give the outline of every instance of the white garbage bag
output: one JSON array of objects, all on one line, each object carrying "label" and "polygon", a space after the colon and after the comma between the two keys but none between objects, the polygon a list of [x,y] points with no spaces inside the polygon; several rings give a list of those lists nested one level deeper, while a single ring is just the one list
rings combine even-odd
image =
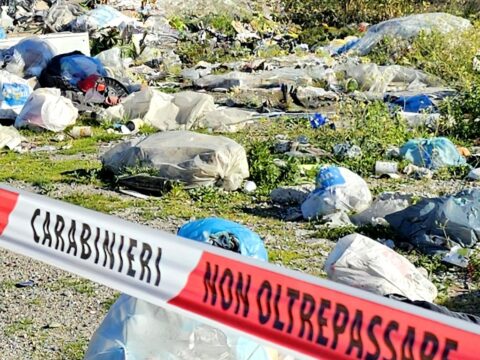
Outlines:
[{"label": "white garbage bag", "polygon": [[338,282],[381,295],[393,294],[400,294],[412,300],[421,300],[431,302],[437,297],[437,289],[413,264],[393,250],[367,237],[357,234],[351,234],[340,239],[326,260],[325,269],[329,279]]},{"label": "white garbage bag", "polygon": [[27,81],[15,75],[3,70],[0,70],[0,118],[5,119],[15,119],[24,106],[33,90]]},{"label": "white garbage bag", "polygon": [[253,113],[246,110],[216,107],[214,99],[211,95],[189,91],[181,92],[171,95],[147,87],[139,92],[133,93],[123,100],[121,104],[105,109],[101,114],[101,118],[116,121],[121,121],[139,118],[161,131],[180,130],[210,129],[217,131],[233,132],[243,128],[253,117]]},{"label": "white garbage bag", "polygon": [[316,188],[307,198],[302,204],[301,208],[304,219],[310,219],[320,217],[337,212],[360,212],[368,208],[373,200],[367,184],[361,177],[346,168],[334,166],[324,166],[319,170],[316,180]]},{"label": "white garbage bag", "polygon": [[[244,148],[233,140],[220,136],[214,136],[185,131],[171,131],[154,134],[142,139],[135,139],[119,144],[105,154],[102,158],[103,166],[117,174],[121,174],[130,169],[148,170],[148,176],[152,178],[181,182],[187,187],[210,186],[218,186],[226,190],[236,190],[249,175],[248,162]],[[145,174],[139,174],[139,178],[145,176]]]},{"label": "white garbage bag", "polygon": [[435,30],[444,33],[455,31],[462,31],[467,29],[472,26],[468,20],[445,13],[427,13],[423,14],[417,14],[388,20],[375,25],[368,29],[367,33],[350,49],[362,55],[367,55],[380,41],[386,37],[392,37],[398,39],[407,40],[416,36],[422,31],[428,32]]},{"label": "white garbage bag", "polygon": [[62,131],[69,126],[75,124],[78,115],[78,111],[74,106],[71,100],[61,96],[60,90],[53,88],[41,88],[36,90],[31,94],[20,113],[17,117],[15,123],[16,128],[26,127],[33,128],[41,128],[56,132]]}]

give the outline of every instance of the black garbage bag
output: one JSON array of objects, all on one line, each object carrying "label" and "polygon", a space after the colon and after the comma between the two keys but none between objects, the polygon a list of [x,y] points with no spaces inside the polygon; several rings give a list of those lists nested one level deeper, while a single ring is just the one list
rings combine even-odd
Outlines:
[{"label": "black garbage bag", "polygon": [[414,245],[423,252],[429,254],[448,252],[453,246],[458,245],[469,248],[474,246],[480,238],[480,187],[461,191],[453,196],[425,199],[401,211],[385,216],[386,220],[397,233],[406,241]]},{"label": "black garbage bag", "polygon": [[417,300],[413,301],[409,299],[402,295],[396,294],[389,294],[384,296],[385,297],[413,305],[452,317],[470,322],[476,324],[480,324],[480,317],[470,314],[452,311],[445,307],[431,303],[430,302]]}]

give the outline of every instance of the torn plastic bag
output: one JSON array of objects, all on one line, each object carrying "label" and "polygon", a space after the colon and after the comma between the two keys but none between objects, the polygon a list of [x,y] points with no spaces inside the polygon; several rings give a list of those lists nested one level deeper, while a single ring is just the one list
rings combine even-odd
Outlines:
[{"label": "torn plastic bag", "polygon": [[[218,186],[226,190],[236,190],[241,186],[243,179],[249,176],[248,164],[245,151],[242,146],[232,140],[225,137],[207,135],[186,131],[170,131],[172,132],[157,133],[142,139],[135,139],[119,144],[105,154],[102,158],[102,162],[105,168],[113,171],[116,175],[120,175],[129,169],[134,170],[142,177],[141,172],[147,170],[149,178],[154,182],[177,181],[188,187],[211,186]],[[138,190],[142,190],[142,185],[138,183]]]},{"label": "torn plastic bag", "polygon": [[304,219],[309,219],[319,217],[337,212],[360,212],[368,208],[373,200],[367,184],[361,177],[347,169],[342,167],[332,166],[324,166],[319,171],[316,178],[316,188],[307,198],[302,204],[301,208]]},{"label": "torn plastic bag", "polygon": [[27,81],[17,76],[6,71],[0,70],[0,87],[1,91],[0,96],[0,118],[5,119],[15,119],[24,106],[33,90]]},{"label": "torn plastic bag", "polygon": [[102,64],[99,60],[85,55],[78,51],[74,51],[74,52],[58,55],[51,59],[47,67],[43,70],[39,79],[40,84],[44,87],[55,87],[64,90],[77,90],[77,84],[88,77],[94,75],[101,77],[107,76],[107,73]]},{"label": "torn plastic bag", "polygon": [[480,188],[475,188],[460,192],[454,195],[436,198],[425,199],[401,211],[386,216],[385,218],[394,230],[406,241],[411,243],[427,254],[431,254],[447,252],[455,245],[472,248],[480,238]]},{"label": "torn plastic bag", "polygon": [[413,305],[445,315],[472,323],[480,325],[480,317],[470,314],[452,311],[445,307],[427,301],[417,300],[411,300],[404,296],[397,294],[389,294],[384,296],[388,298],[405,303]]},{"label": "torn plastic bag", "polygon": [[20,134],[17,129],[11,126],[4,126],[0,125],[0,149],[2,149],[6,147],[11,150],[15,148],[21,144],[23,138]]},{"label": "torn plastic bag", "polygon": [[[242,335],[229,330],[222,330],[204,325],[198,321],[123,294],[113,305],[106,317],[93,336],[84,360],[122,359],[127,360],[146,359],[171,360],[223,359],[228,360],[277,360],[276,352]],[[178,232],[179,236],[228,249],[267,262],[267,253],[259,236],[247,228],[237,223],[218,218],[208,218],[186,223]],[[238,242],[237,249],[231,246],[231,238]]]},{"label": "torn plastic bag", "polygon": [[75,124],[78,115],[78,111],[70,100],[61,96],[59,89],[49,88],[41,88],[36,90],[31,94],[20,113],[17,117],[15,123],[16,128],[26,127],[33,128],[41,128],[56,132],[62,131],[69,126]]},{"label": "torn plastic bag", "polygon": [[146,88],[133,93],[123,99],[122,103],[104,110],[100,113],[100,117],[105,120],[116,121],[122,121],[140,118],[145,122],[153,126],[162,131],[173,130],[178,130],[178,124],[176,120],[179,110],[177,106],[173,103],[174,96],[150,88]]},{"label": "torn plastic bag", "polygon": [[129,25],[140,28],[141,24],[136,20],[123,14],[119,11],[110,6],[104,5],[100,5],[86,14],[79,16],[69,24],[70,29],[75,32],[93,31],[109,27],[116,28],[122,31]]},{"label": "torn plastic bag", "polygon": [[80,5],[72,3],[65,3],[61,0],[57,0],[49,9],[44,21],[45,24],[48,29],[53,32],[59,32],[63,31],[66,26],[73,21],[79,16],[85,13],[83,9]]},{"label": "torn plastic bag", "polygon": [[369,28],[365,35],[349,49],[362,55],[366,55],[382,40],[387,37],[391,37],[396,39],[407,40],[414,38],[422,31],[428,32],[435,30],[444,33],[453,31],[460,32],[466,30],[472,26],[468,20],[445,13],[427,13],[423,14],[417,14],[388,20],[375,25]]},{"label": "torn plastic bag", "polygon": [[411,299],[418,300],[433,301],[437,295],[437,290],[431,282],[404,257],[388,247],[360,234],[351,234],[340,239],[335,247],[329,255],[325,263],[325,269],[329,279],[338,282],[368,291],[380,295],[395,293],[403,295]]},{"label": "torn plastic bag", "polygon": [[466,164],[466,159],[462,156],[460,154],[454,144],[449,139],[441,137],[436,138],[426,139],[414,139],[410,140],[400,148],[400,154],[401,156],[415,165],[429,169],[435,170],[447,166],[461,166]]},{"label": "torn plastic bag", "polygon": [[7,49],[0,50],[0,66],[9,72],[24,78],[34,77],[32,76],[38,77],[53,57],[54,55],[54,49],[45,41],[34,37],[30,37],[22,40],[17,44]]},{"label": "torn plastic bag", "polygon": [[262,240],[256,233],[244,226],[235,222],[219,218],[207,218],[199,220],[192,221],[182,226],[178,231],[178,235],[189,239],[203,242],[226,249],[254,258],[268,262],[267,253]]},{"label": "torn plastic bag", "polygon": [[405,209],[412,203],[412,197],[411,195],[395,193],[382,193],[372,204],[369,208],[362,212],[349,217],[356,226],[369,225],[375,226],[379,225],[389,225],[385,219],[385,216]]}]

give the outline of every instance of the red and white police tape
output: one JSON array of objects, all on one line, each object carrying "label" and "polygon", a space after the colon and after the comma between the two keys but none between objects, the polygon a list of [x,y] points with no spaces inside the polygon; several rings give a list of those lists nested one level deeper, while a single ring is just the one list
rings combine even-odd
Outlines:
[{"label": "red and white police tape", "polygon": [[0,246],[45,262],[157,305],[182,312],[218,327],[228,327],[305,358],[339,359],[480,359],[477,346],[480,342],[480,326],[404,304],[356,289],[258,261],[200,243],[180,240],[177,236],[65,203],[0,185]]}]

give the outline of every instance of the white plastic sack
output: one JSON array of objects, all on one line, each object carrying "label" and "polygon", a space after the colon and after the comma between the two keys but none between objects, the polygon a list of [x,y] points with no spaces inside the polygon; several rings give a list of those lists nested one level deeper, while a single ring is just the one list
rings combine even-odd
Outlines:
[{"label": "white plastic sack", "polygon": [[101,5],[90,11],[86,14],[80,16],[70,23],[70,26],[73,32],[93,31],[108,27],[117,28],[121,31],[128,25],[131,25],[135,27],[141,27],[141,24],[135,19],[127,16],[110,6],[105,5]]},{"label": "white plastic sack", "polygon": [[[143,139],[135,139],[119,144],[105,154],[102,158],[102,162],[106,168],[117,174],[121,174],[127,169],[149,169],[148,174],[156,178],[184,183],[187,187],[210,186],[215,185],[227,190],[235,190],[240,187],[244,179],[249,176],[248,163],[244,148],[233,140],[220,136],[214,136],[185,131],[171,131],[151,135]],[[156,176],[153,172],[157,172]]]},{"label": "white plastic sack", "polygon": [[122,295],[111,308],[105,319],[93,336],[84,360],[104,360],[108,359],[139,360],[143,359],[156,360],[198,360],[202,359],[249,360],[272,360],[277,358],[268,355],[268,350],[260,344],[236,333],[229,331],[221,330],[205,325],[200,322],[126,295]]},{"label": "white plastic sack", "polygon": [[171,95],[147,87],[139,92],[132,93],[119,104],[104,110],[101,115],[102,118],[115,121],[122,121],[140,118],[145,122],[162,131],[179,130],[211,129],[215,131],[231,132],[242,128],[252,117],[252,112],[239,109],[219,108],[214,104],[214,98],[210,95],[189,91],[181,92]]},{"label": "white plastic sack", "polygon": [[0,70],[0,118],[5,119],[15,119],[24,106],[33,90],[27,81],[15,75],[3,70]]},{"label": "white plastic sack", "polygon": [[437,297],[437,289],[430,281],[405,258],[386,246],[379,243],[367,237],[357,234],[353,234],[341,238],[326,260],[325,269],[329,279],[338,282],[378,294],[383,296],[392,293],[402,295],[412,300],[421,300],[431,302]]},{"label": "white plastic sack", "polygon": [[316,182],[316,188],[307,198],[303,203],[301,208],[304,219],[310,219],[338,212],[360,212],[368,208],[373,200],[367,184],[361,177],[346,168],[333,166],[324,166],[319,171]]},{"label": "white plastic sack", "polygon": [[31,94],[20,113],[17,117],[15,123],[16,128],[26,127],[33,128],[41,128],[56,132],[62,131],[69,126],[75,124],[78,115],[78,111],[74,106],[71,100],[62,97],[59,89],[51,88],[41,88],[36,90]]},{"label": "white plastic sack", "polygon": [[367,55],[380,41],[386,37],[392,37],[398,39],[407,40],[416,36],[422,31],[428,32],[435,30],[444,33],[452,31],[462,31],[471,27],[471,23],[465,19],[445,13],[428,13],[424,14],[417,14],[385,21],[375,25],[368,29],[367,33],[350,49],[362,55]]},{"label": "white plastic sack", "polygon": [[107,72],[108,76],[124,83],[128,83],[129,81],[126,68],[123,62],[121,55],[121,49],[118,47],[113,47],[113,48],[103,51],[96,55],[94,58],[99,60],[102,64]]}]

